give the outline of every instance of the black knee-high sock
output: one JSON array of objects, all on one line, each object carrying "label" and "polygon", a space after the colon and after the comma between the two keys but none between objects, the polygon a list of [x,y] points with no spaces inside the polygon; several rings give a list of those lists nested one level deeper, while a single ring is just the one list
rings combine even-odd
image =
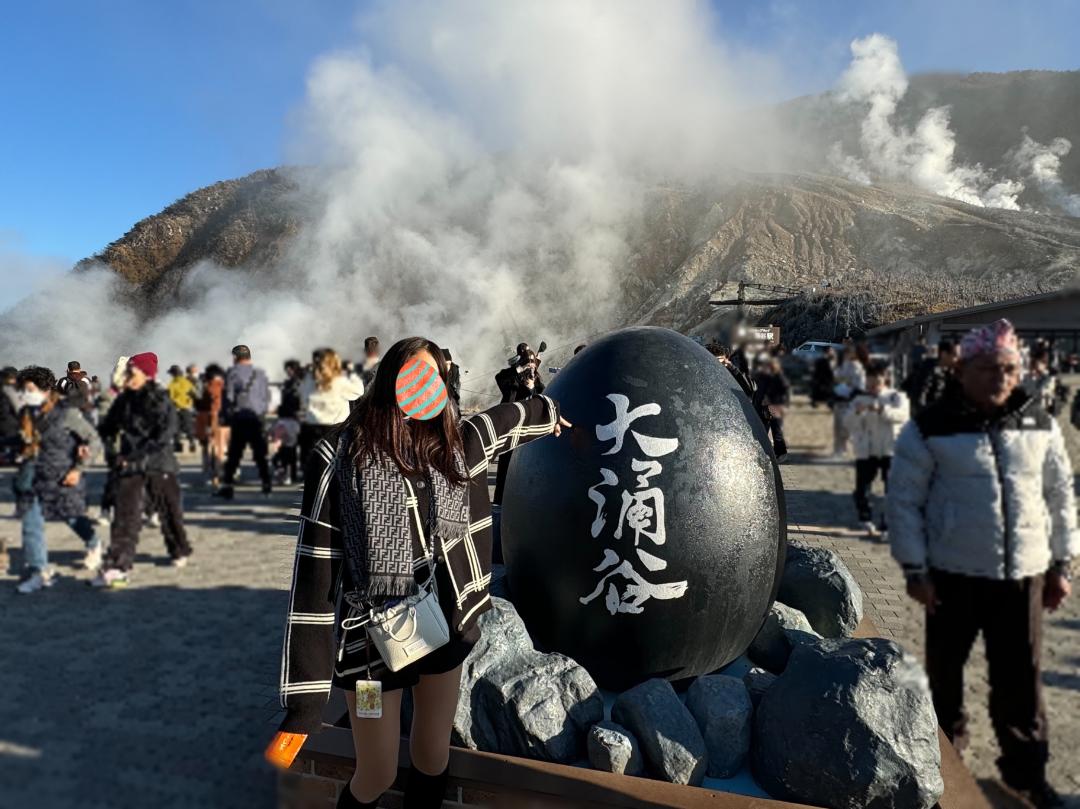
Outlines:
[{"label": "black knee-high sock", "polygon": [[335,809],[378,809],[379,798],[371,802],[361,802],[351,793],[350,782],[344,784]]},{"label": "black knee-high sock", "polygon": [[404,809],[437,809],[442,806],[449,772],[448,766],[439,775],[428,775],[421,772],[413,764],[408,771],[403,803]]}]

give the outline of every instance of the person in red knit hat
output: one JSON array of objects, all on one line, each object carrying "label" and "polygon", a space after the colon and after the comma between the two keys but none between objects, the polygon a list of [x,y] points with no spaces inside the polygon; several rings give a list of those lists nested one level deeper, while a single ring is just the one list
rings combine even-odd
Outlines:
[{"label": "person in red knit hat", "polygon": [[178,478],[179,467],[172,449],[178,427],[178,416],[166,390],[157,384],[158,359],[156,354],[147,352],[132,356],[128,362],[124,389],[110,408],[100,428],[101,437],[108,444],[118,437],[120,444],[115,463],[116,482],[115,509],[109,549],[102,569],[92,582],[94,586],[111,588],[125,585],[133,563],[144,511],[143,496],[149,496],[155,511],[161,516],[161,527],[167,550],[175,567],[185,567],[191,551],[183,522],[181,495]]}]

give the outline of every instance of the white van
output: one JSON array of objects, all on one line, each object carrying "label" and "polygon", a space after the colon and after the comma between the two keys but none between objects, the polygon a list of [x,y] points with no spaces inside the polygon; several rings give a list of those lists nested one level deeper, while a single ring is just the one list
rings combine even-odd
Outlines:
[{"label": "white van", "polygon": [[833,343],[825,341],[806,341],[791,352],[793,356],[811,364],[819,358],[823,356],[829,348],[833,349],[835,353],[839,354],[844,348],[843,344]]}]

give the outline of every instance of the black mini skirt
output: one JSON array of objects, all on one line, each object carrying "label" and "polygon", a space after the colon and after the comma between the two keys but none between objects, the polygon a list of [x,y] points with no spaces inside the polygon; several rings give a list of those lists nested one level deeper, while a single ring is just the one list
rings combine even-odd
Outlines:
[{"label": "black mini skirt", "polygon": [[[335,662],[332,685],[353,692],[357,680],[378,680],[384,692],[410,688],[418,683],[421,676],[439,675],[451,671],[464,662],[479,638],[480,630],[475,622],[468,632],[458,635],[451,625],[449,642],[443,646],[397,672],[389,671],[373,645],[368,653],[366,628],[362,627],[346,631],[341,656]],[[436,582],[441,608],[449,626],[453,605],[453,590],[445,565],[437,565],[436,570]]]}]

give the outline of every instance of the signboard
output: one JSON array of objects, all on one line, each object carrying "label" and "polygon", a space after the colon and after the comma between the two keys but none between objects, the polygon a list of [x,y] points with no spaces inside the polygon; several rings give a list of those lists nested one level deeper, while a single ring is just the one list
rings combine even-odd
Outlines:
[{"label": "signboard", "polygon": [[759,326],[742,325],[737,327],[736,332],[736,341],[740,343],[756,343],[771,346],[779,345],[780,339],[780,327],[771,325]]}]

